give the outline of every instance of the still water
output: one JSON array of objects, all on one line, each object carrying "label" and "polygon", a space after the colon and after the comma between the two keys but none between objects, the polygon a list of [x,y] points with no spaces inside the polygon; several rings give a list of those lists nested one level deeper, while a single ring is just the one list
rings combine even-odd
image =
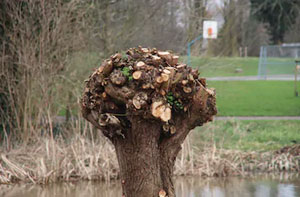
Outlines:
[{"label": "still water", "polygon": [[[178,197],[300,197],[300,174],[282,174],[280,175],[264,175],[248,176],[243,178],[239,177],[223,178],[211,178],[189,177],[182,177],[176,178],[175,186],[176,188],[176,193]],[[117,181],[109,184],[105,184],[101,182],[86,182],[82,181],[74,183],[67,183],[51,184],[46,186],[26,184],[12,185],[0,185],[0,196],[3,197],[116,197],[122,197],[121,186]]]}]

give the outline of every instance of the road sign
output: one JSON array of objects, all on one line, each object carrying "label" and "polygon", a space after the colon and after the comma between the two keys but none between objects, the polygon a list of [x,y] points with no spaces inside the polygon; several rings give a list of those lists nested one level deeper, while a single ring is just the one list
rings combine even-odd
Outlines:
[{"label": "road sign", "polygon": [[217,21],[211,20],[205,20],[203,23],[203,38],[206,39],[216,39],[217,37],[218,32],[217,25]]}]

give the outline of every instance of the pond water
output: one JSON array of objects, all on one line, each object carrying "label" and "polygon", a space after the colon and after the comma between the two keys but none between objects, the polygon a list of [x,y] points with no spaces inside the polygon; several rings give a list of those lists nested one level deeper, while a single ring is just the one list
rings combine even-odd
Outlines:
[{"label": "pond water", "polygon": [[[176,178],[175,184],[177,197],[300,197],[300,174],[281,174],[279,175],[260,175],[243,177],[219,178],[182,177]],[[117,182],[114,182],[107,184],[100,182],[95,182],[79,181],[81,182],[52,184],[44,186],[40,185],[23,184],[13,185],[0,185],[0,196],[3,197],[116,197],[122,197],[121,185]]]}]

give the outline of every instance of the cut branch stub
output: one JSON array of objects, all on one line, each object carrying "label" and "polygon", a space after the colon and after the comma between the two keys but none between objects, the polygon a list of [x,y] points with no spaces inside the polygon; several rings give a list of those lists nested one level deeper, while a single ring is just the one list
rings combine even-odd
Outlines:
[{"label": "cut branch stub", "polygon": [[146,93],[144,92],[140,92],[134,96],[133,99],[133,104],[136,109],[140,109],[147,104],[148,97]]},{"label": "cut branch stub", "polygon": [[113,84],[121,86],[122,85],[126,82],[126,78],[123,73],[119,70],[114,70],[110,75],[110,80],[111,80]]},{"label": "cut branch stub", "polygon": [[165,104],[161,101],[155,101],[157,102],[153,102],[151,106],[151,111],[153,116],[157,118],[159,118],[163,121],[166,122],[170,120],[171,118],[171,111],[170,107],[166,104]]},{"label": "cut branch stub", "polygon": [[142,74],[142,71],[135,71],[132,76],[133,76],[133,79],[137,80],[141,78]]}]

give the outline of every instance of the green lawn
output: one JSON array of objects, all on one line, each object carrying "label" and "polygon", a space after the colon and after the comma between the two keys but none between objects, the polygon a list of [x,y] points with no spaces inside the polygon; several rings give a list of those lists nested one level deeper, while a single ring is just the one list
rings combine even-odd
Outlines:
[{"label": "green lawn", "polygon": [[[191,66],[200,70],[201,76],[206,77],[210,77],[233,76],[255,76],[258,74],[258,70],[259,58],[257,57],[239,58],[241,57],[200,57],[192,56],[191,59]],[[293,74],[295,68],[294,59],[286,58],[269,58],[268,61],[267,73],[271,75]],[[187,57],[183,56],[181,59],[182,62],[187,62]],[[241,72],[236,72],[238,68]]]},{"label": "green lawn", "polygon": [[[299,130],[300,126],[300,121],[294,120],[284,120],[268,121],[264,120],[250,121],[240,121],[236,120],[226,121],[221,121],[221,120],[205,124],[203,127],[197,127],[193,132],[191,137],[193,144],[200,148],[204,146],[211,145],[211,143],[215,143],[219,148],[232,149],[238,150],[253,151],[260,151],[275,150],[288,145],[292,145],[295,143],[300,143],[300,134]],[[198,140],[192,140],[194,139],[200,139]]]},{"label": "green lawn", "polygon": [[294,96],[294,81],[208,81],[208,87],[212,87],[216,88],[217,96],[217,101],[218,115],[221,116],[300,116],[300,98]]},{"label": "green lawn", "polygon": [[[212,58],[202,57],[191,57],[191,66],[195,68],[198,68],[200,72],[200,76],[205,77],[227,76],[253,76],[257,75],[259,58],[255,57],[246,58],[232,57],[216,57]],[[242,69],[242,72],[238,73],[237,74],[236,69]],[[182,61],[186,63],[186,57],[182,57]]]}]

